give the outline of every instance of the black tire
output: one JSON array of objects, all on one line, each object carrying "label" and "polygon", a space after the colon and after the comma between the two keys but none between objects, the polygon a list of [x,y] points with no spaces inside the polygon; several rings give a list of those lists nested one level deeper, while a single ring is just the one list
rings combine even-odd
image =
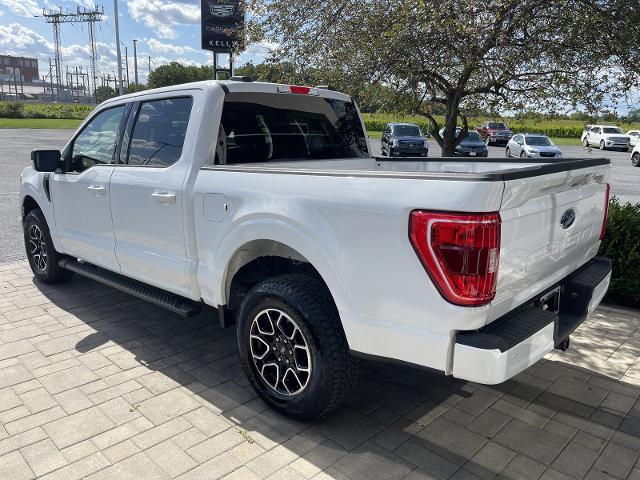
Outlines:
[{"label": "black tire", "polygon": [[601,140],[599,144],[599,149],[604,151],[605,149],[606,151],[606,145],[604,140]]},{"label": "black tire", "polygon": [[521,151],[520,156],[521,159],[523,159],[527,158],[527,155],[525,151]]},{"label": "black tire", "polygon": [[637,152],[632,155],[632,165],[635,167],[640,167],[640,152]]},{"label": "black tire", "polygon": [[25,248],[28,260],[33,273],[40,281],[47,283],[59,283],[67,281],[73,276],[73,272],[60,267],[57,262],[64,257],[55,250],[47,223],[42,212],[38,209],[34,209],[29,212],[24,219],[23,228],[24,240]]},{"label": "black tire", "polygon": [[585,137],[582,142],[584,147],[587,148],[589,147],[589,143],[586,137]]},{"label": "black tire", "polygon": [[510,148],[508,147],[506,147],[505,154],[506,157],[509,158],[511,157]]},{"label": "black tire", "polygon": [[[325,417],[341,406],[348,396],[357,378],[360,361],[350,355],[346,338],[342,329],[338,313],[328,290],[320,281],[306,275],[288,274],[263,281],[251,289],[244,298],[238,316],[237,336],[241,364],[254,390],[265,402],[280,413],[297,420],[316,420]],[[277,340],[273,336],[265,342],[250,343],[252,339],[251,332],[256,333],[254,323],[263,318],[267,309],[270,323],[275,324],[270,312],[279,311],[287,315],[299,329],[307,345],[310,358],[309,373],[306,377],[306,384],[299,393],[283,394],[267,382],[258,369],[257,363],[262,361],[262,372],[266,371],[263,363],[282,363],[271,350],[288,354],[274,343],[270,348],[267,342]],[[267,352],[261,357],[266,359],[254,361],[251,348],[262,348]],[[281,383],[283,387],[289,370],[280,377],[280,366],[278,366],[275,386],[279,386],[278,379],[282,378]],[[272,327],[274,332],[280,335],[280,331]],[[297,335],[294,330],[291,339]],[[266,332],[270,328],[262,326]],[[288,368],[288,363],[281,367]]]}]

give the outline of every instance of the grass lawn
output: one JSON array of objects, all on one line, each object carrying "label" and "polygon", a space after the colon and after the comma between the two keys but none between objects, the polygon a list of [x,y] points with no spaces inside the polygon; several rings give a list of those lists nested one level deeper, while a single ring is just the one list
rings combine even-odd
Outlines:
[{"label": "grass lawn", "polygon": [[19,128],[42,129],[74,129],[78,127],[82,121],[77,119],[44,119],[22,118],[0,118],[0,129]]},{"label": "grass lawn", "polygon": [[[576,138],[558,138],[552,137],[551,139],[554,144],[561,146],[581,146],[580,139]],[[367,131],[369,138],[376,139],[380,139],[382,135],[382,131]]]}]

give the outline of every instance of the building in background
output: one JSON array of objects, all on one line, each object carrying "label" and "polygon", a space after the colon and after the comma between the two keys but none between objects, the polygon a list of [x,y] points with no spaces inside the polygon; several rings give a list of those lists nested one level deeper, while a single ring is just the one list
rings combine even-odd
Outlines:
[{"label": "building in background", "polygon": [[36,58],[20,57],[5,55],[0,55],[0,80],[5,82],[12,81],[27,83],[39,82],[38,62]]}]

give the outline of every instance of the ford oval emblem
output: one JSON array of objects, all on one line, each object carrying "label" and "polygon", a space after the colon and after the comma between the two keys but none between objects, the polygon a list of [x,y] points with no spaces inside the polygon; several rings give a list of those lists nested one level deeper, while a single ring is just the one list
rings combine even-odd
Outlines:
[{"label": "ford oval emblem", "polygon": [[570,227],[574,222],[576,217],[576,213],[574,209],[570,208],[563,213],[560,220],[560,224],[563,229],[566,229]]}]

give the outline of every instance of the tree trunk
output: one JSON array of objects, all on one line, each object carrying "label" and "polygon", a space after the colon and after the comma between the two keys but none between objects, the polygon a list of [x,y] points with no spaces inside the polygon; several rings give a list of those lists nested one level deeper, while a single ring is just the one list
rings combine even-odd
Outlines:
[{"label": "tree trunk", "polygon": [[453,157],[455,153],[455,148],[459,141],[456,141],[456,130],[458,118],[460,114],[459,106],[462,92],[458,90],[453,90],[447,94],[447,102],[443,136],[441,145],[443,157]]}]

